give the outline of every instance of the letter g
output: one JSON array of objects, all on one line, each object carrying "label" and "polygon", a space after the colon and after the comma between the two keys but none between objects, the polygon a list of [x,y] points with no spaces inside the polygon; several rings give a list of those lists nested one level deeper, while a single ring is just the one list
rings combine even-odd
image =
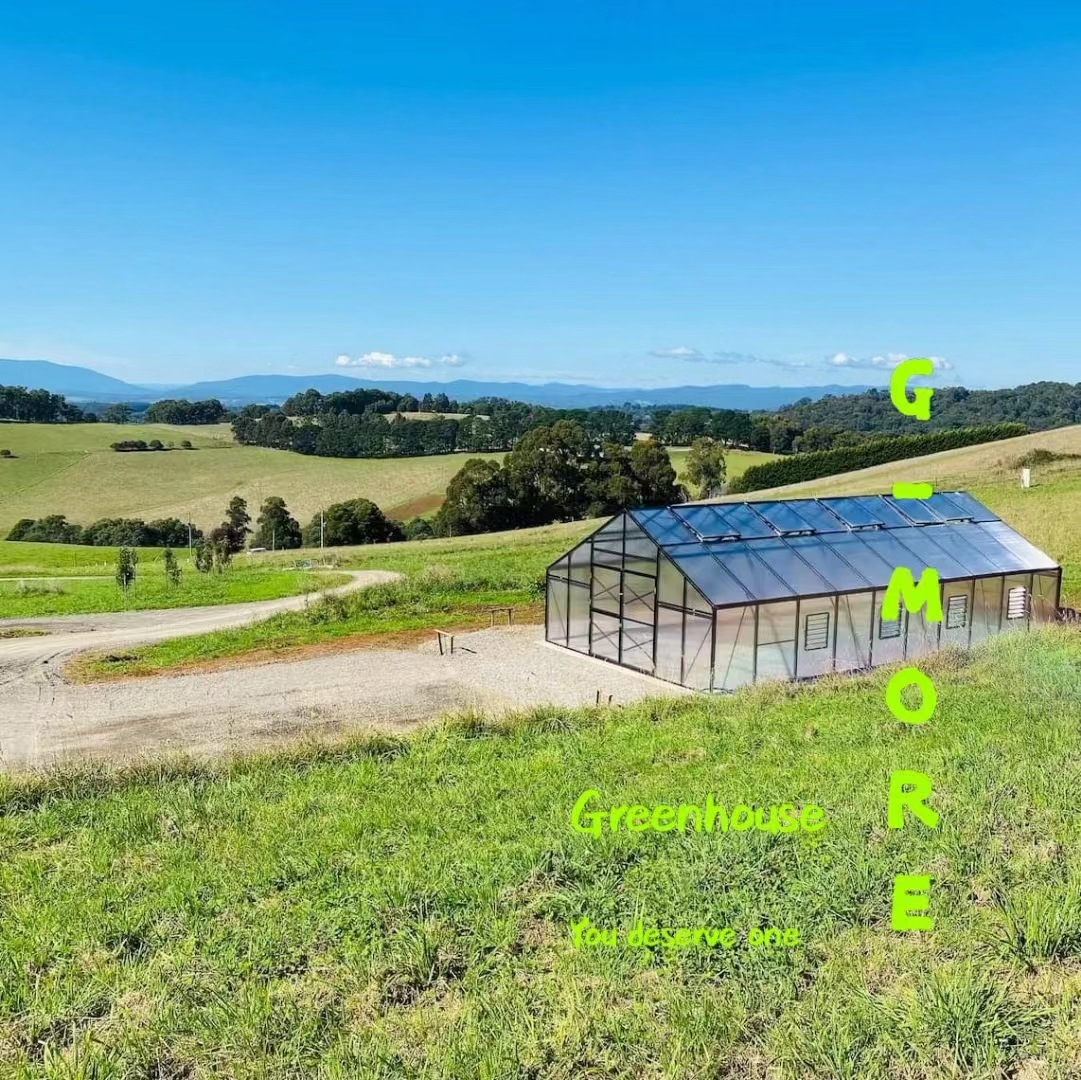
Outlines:
[{"label": "letter g", "polygon": [[589,833],[595,836],[599,836],[601,831],[600,819],[603,814],[596,812],[584,813],[586,807],[590,801],[600,796],[599,790],[591,789],[584,791],[574,805],[571,814],[571,828],[582,833]]},{"label": "letter g", "polygon": [[932,361],[926,358],[914,358],[900,362],[893,371],[890,381],[890,394],[891,402],[902,415],[909,416],[926,421],[930,416],[930,402],[934,392],[932,388],[913,388],[911,401],[907,395],[907,380],[917,375],[928,376],[933,375],[934,369]]}]

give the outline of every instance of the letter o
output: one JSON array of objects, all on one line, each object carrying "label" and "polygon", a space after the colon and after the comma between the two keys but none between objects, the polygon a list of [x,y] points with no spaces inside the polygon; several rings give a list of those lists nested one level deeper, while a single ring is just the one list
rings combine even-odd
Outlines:
[{"label": "letter o", "polygon": [[[929,677],[914,667],[909,667],[900,670],[892,676],[886,690],[886,702],[892,713],[897,719],[910,724],[922,724],[930,720],[935,710],[937,697],[933,682]],[[901,696],[903,690],[910,685],[916,685],[921,691],[921,704],[916,710],[910,710],[905,706]]]},{"label": "letter o", "polygon": [[757,927],[751,929],[748,933],[748,943],[753,946],[758,946],[763,943],[764,935],[762,929]]}]

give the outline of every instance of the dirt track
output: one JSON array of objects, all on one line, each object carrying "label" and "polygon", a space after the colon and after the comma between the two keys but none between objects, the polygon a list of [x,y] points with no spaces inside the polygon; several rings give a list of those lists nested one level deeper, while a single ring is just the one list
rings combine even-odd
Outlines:
[{"label": "dirt track", "polygon": [[[304,596],[242,605],[0,622],[0,629],[16,626],[50,631],[47,636],[0,640],[0,767],[43,767],[76,757],[126,761],[165,749],[207,756],[307,735],[326,736],[354,729],[403,730],[450,711],[478,708],[494,713],[545,703],[573,705],[595,702],[597,693],[618,703],[660,693],[682,693],[678,688],[543,644],[543,629],[534,626],[487,630],[460,636],[454,656],[440,657],[433,641],[416,648],[378,649],[187,675],[81,686],[67,684],[58,672],[72,653],[89,648],[114,648],[239,625],[304,605]],[[396,575],[375,571],[355,575],[343,591],[391,579]]]}]

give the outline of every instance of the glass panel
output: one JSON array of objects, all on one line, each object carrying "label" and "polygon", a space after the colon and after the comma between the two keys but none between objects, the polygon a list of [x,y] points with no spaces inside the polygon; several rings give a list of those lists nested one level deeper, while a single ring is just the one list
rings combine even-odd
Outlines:
[{"label": "glass panel", "polygon": [[619,658],[619,619],[596,612],[592,612],[592,631],[591,654],[595,656],[615,661]]},{"label": "glass panel", "polygon": [[796,627],[796,601],[760,605],[757,659],[757,682],[793,678],[795,673]]},{"label": "glass panel", "polygon": [[716,653],[713,690],[734,690],[753,681],[754,665],[754,607],[747,606],[719,610],[716,614]]},{"label": "glass panel", "polygon": [[1012,569],[1021,570],[1051,569],[1057,566],[1055,562],[1003,522],[990,522],[974,526],[998,541],[1014,555],[1015,561]]},{"label": "glass panel", "polygon": [[941,579],[965,578],[971,575],[969,569],[950,555],[943,547],[935,543],[927,534],[928,528],[910,528],[893,534],[898,542],[911,551],[926,565],[935,569]]},{"label": "glass panel", "polygon": [[696,537],[669,508],[658,508],[646,510],[634,510],[632,515],[652,539],[662,546],[696,541]]},{"label": "glass panel", "polygon": [[653,627],[625,621],[622,630],[622,664],[647,673],[653,673]]},{"label": "glass panel", "polygon": [[813,537],[798,537],[786,539],[776,538],[759,540],[747,545],[749,551],[765,563],[768,570],[781,579],[791,592],[801,596],[836,591],[836,587],[826,578],[817,572],[803,556],[804,548],[798,546],[801,542],[805,545],[808,540],[812,545],[821,546],[824,541]]},{"label": "glass panel", "polygon": [[890,567],[890,575],[886,575],[886,585],[893,570],[898,567],[907,567],[917,581],[928,564],[920,558],[909,548],[898,541],[899,533],[888,531],[868,531],[859,533],[857,538]]},{"label": "glass panel", "polygon": [[895,636],[885,636],[883,631],[892,632],[891,623],[883,623],[881,615],[882,605],[885,595],[885,590],[876,590],[874,597],[873,623],[875,630],[875,636],[872,643],[871,662],[874,666],[898,662],[904,659],[904,637],[906,614],[902,606]]},{"label": "glass panel", "polygon": [[705,597],[715,605],[741,604],[753,598],[722,566],[702,545],[698,545],[688,550],[669,549],[668,555]]},{"label": "glass panel", "polygon": [[[833,564],[825,561],[835,556],[844,560],[855,569],[844,571],[837,567],[826,573],[833,580],[834,573],[840,578],[846,571],[850,576],[858,572],[859,580],[852,576],[843,579],[849,582],[845,588],[858,588],[865,582],[877,586],[884,586],[888,583],[894,567],[864,542],[863,538],[871,534],[857,534],[844,532],[831,534],[819,541],[829,555],[822,555],[823,567]],[[836,582],[840,587],[840,579]]]},{"label": "glass panel", "polygon": [[968,573],[974,576],[995,572],[999,568],[997,563],[970,543],[967,537],[972,530],[967,525],[955,524],[942,526],[930,526],[920,530],[923,537],[931,541],[950,556],[956,562],[965,567]]},{"label": "glass panel", "polygon": [[940,644],[944,647],[948,645],[967,647],[969,642],[973,605],[973,581],[959,583],[950,583],[943,586],[942,599],[944,618],[941,628]]},{"label": "glass panel", "polygon": [[682,682],[683,628],[683,612],[661,607],[657,610],[656,651],[656,664],[655,675],[659,678],[675,683]]},{"label": "glass panel", "polygon": [[944,522],[944,518],[929,505],[919,499],[896,499],[891,496],[883,496],[884,500],[891,509],[895,509],[910,521],[921,524],[931,524]]},{"label": "glass panel", "polygon": [[956,500],[951,495],[935,491],[932,495],[921,501],[936,512],[947,521],[972,520],[972,510]]},{"label": "glass panel", "polygon": [[547,589],[546,628],[546,637],[548,641],[566,646],[567,642],[567,603],[569,586],[567,582],[549,575]]},{"label": "glass panel", "polygon": [[1002,605],[1001,631],[1010,632],[1028,629],[1030,605],[1031,575],[1008,575],[1004,580],[1004,589]]},{"label": "glass panel", "polygon": [[977,551],[991,569],[986,572],[1015,570],[1021,568],[1018,557],[985,531],[985,524],[959,524],[950,527],[951,532]]},{"label": "glass panel", "polygon": [[866,668],[870,663],[870,640],[873,599],[872,592],[863,592],[838,597],[836,653],[834,667],[838,672]]},{"label": "glass panel", "polygon": [[634,555],[628,552],[624,561],[624,569],[629,572],[633,572],[639,575],[648,576],[655,579],[656,575],[656,561],[654,557],[645,558],[640,556]]},{"label": "glass panel", "polygon": [[[835,602],[833,597],[800,601],[799,610],[800,627],[795,674],[801,678],[820,676],[833,670],[833,634],[835,626]],[[760,644],[762,639],[760,626]]]},{"label": "glass panel", "polygon": [[888,505],[881,496],[852,496],[823,499],[822,502],[851,526],[858,528],[874,525],[890,527],[908,526],[908,521],[892,507]]},{"label": "glass panel", "polygon": [[[859,560],[881,562],[867,552],[865,547],[856,547],[860,542],[849,533],[831,535],[828,539],[824,537],[788,537],[785,542],[817,571],[827,583],[827,587],[835,591],[843,591],[865,587],[870,583],[860,572]],[[847,541],[847,557],[854,559],[855,569],[846,562],[836,551],[844,552]],[[880,575],[888,570],[882,563],[879,569]],[[825,591],[821,589],[804,591]]]},{"label": "glass panel", "polygon": [[677,515],[701,538],[710,538],[728,535],[738,535],[737,531],[733,529],[715,506],[711,505],[685,505],[678,508]]},{"label": "glass panel", "polygon": [[938,494],[946,498],[949,502],[967,516],[978,522],[994,521],[998,520],[997,516],[981,503],[966,492],[943,492]]},{"label": "glass panel", "polygon": [[1035,622],[1045,623],[1055,621],[1057,614],[1057,573],[1052,573],[1033,574],[1033,586],[1031,618]]},{"label": "glass panel", "polygon": [[589,613],[590,595],[588,587],[571,582],[569,589],[568,622],[568,647],[583,653],[589,653],[589,629],[590,617]]},{"label": "glass panel", "polygon": [[[755,510],[781,532],[793,532],[813,530],[814,526],[799,513],[797,508],[802,504],[793,505],[785,502],[764,502],[754,504]],[[840,527],[838,522],[832,521],[832,529]]]},{"label": "glass panel", "polygon": [[[797,589],[788,587],[764,562],[751,555],[751,542],[737,541],[736,542],[707,544],[705,550],[714,554],[723,566],[754,598],[767,600],[797,595]],[[759,545],[755,542],[755,550]]]},{"label": "glass panel", "polygon": [[652,625],[654,616],[655,596],[655,580],[628,572],[623,578],[623,617]]},{"label": "glass panel", "polygon": [[724,504],[718,507],[727,523],[727,530],[721,531],[733,531],[744,539],[773,537],[776,533],[749,506],[738,503],[733,504]]},{"label": "glass panel", "polygon": [[711,686],[712,634],[713,619],[686,614],[683,684],[695,690],[709,690]]},{"label": "glass panel", "polygon": [[662,602],[682,607],[684,603],[684,576],[676,566],[667,558],[662,556],[660,560],[660,573],[658,587],[658,599]]},{"label": "glass panel", "polygon": [[970,645],[974,645],[999,632],[1003,582],[1001,577],[977,579],[974,583],[974,596],[971,615]]},{"label": "glass panel", "polygon": [[833,533],[846,531],[846,527],[842,520],[827,509],[827,505],[814,500],[795,500],[785,504],[817,532],[824,532]]},{"label": "glass panel", "polygon": [[601,609],[615,616],[620,613],[620,599],[621,575],[619,571],[597,565],[594,569],[593,583],[593,606]]}]

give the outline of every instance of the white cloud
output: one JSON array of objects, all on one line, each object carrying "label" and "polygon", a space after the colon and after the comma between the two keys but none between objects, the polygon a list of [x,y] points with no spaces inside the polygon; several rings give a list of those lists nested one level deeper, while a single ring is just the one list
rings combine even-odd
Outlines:
[{"label": "white cloud", "polygon": [[[911,358],[907,354],[899,353],[890,353],[865,357],[857,357],[843,352],[839,352],[827,358],[826,362],[829,366],[856,369],[863,369],[892,370],[900,363]],[[942,357],[932,356],[925,358],[931,361],[934,371],[949,371],[953,369],[953,365]]]},{"label": "white cloud", "polygon": [[436,357],[412,356],[397,356],[389,352],[373,351],[360,355],[354,359],[345,354],[337,356],[336,365],[340,367],[357,367],[383,369],[433,368],[439,366],[460,367],[466,362],[466,358],[458,354],[447,354]]},{"label": "white cloud", "polygon": [[709,362],[709,357],[695,348],[684,345],[651,350],[649,355],[664,359],[677,359],[695,362]]}]

